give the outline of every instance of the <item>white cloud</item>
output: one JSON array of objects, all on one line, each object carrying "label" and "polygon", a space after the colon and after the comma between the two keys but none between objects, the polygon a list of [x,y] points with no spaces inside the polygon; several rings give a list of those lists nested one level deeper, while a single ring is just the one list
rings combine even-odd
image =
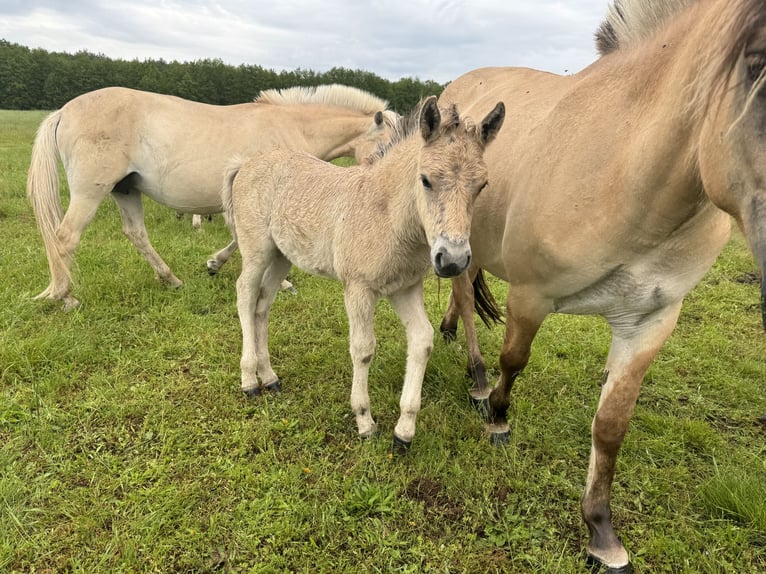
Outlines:
[{"label": "white cloud", "polygon": [[5,1],[0,4],[0,38],[33,48],[70,52],[84,50],[122,59],[158,59],[186,61],[216,57],[231,65],[246,64],[279,70],[310,69],[321,73],[335,66],[365,70],[393,80],[409,76],[444,83],[473,68],[491,65],[522,65],[561,73],[578,71],[596,58],[592,36],[607,9],[607,0],[573,0],[569,2],[539,0],[375,0],[367,2],[348,0],[326,0],[322,3],[294,0],[270,2],[231,0],[206,1],[184,0],[114,0],[108,3],[92,0],[38,1]]}]

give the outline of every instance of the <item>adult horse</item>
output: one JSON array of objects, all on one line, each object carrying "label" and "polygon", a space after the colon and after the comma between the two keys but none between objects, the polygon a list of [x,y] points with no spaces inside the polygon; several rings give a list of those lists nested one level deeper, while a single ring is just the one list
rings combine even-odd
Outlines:
[{"label": "adult horse", "polygon": [[[630,558],[611,525],[610,498],[616,460],[647,369],[676,324],[683,298],[707,272],[729,238],[731,214],[741,227],[762,269],[766,266],[766,74],[766,3],[760,0],[616,0],[596,35],[601,58],[579,73],[564,77],[529,69],[495,68],[473,70],[450,84],[442,95],[442,103],[458,102],[467,114],[480,114],[500,98],[511,103],[508,126],[485,155],[492,184],[475,205],[471,243],[474,258],[472,273],[453,281],[453,302],[441,327],[446,334],[454,333],[459,311],[471,343],[470,369],[477,375],[472,392],[477,397],[488,396],[488,430],[501,440],[508,435],[507,411],[512,383],[528,363],[532,341],[546,316],[551,313],[602,315],[611,326],[612,338],[598,407],[592,425],[592,444],[587,481],[582,500],[582,513],[590,533],[588,559],[614,573],[631,571]],[[480,267],[509,282],[505,334],[499,361],[501,373],[497,386],[489,393],[473,328],[471,279]]]},{"label": "adult horse", "polygon": [[375,429],[368,392],[368,373],[374,350],[373,314],[377,300],[386,296],[406,328],[408,347],[406,371],[400,405],[402,413],[394,431],[395,447],[409,446],[415,432],[415,419],[420,407],[422,379],[433,343],[433,331],[423,305],[423,278],[430,264],[439,276],[451,277],[465,271],[471,259],[469,241],[472,206],[478,194],[487,185],[487,171],[483,158],[484,149],[504,123],[504,105],[498,102],[479,125],[459,116],[454,107],[442,117],[432,95],[405,126],[378,158],[359,166],[343,168],[320,161],[311,156],[282,149],[256,155],[232,166],[225,176],[222,194],[228,220],[239,242],[243,268],[237,282],[237,306],[242,328],[241,386],[249,396],[280,388],[280,381],[271,366],[268,350],[268,314],[281,281],[293,264],[307,272],[340,280],[344,287],[344,299],[348,316],[353,375],[351,403],[360,436],[369,436]]},{"label": "adult horse", "polygon": [[[74,252],[85,228],[93,218],[100,203],[111,193],[119,208],[125,234],[153,268],[159,278],[175,288],[182,284],[150,244],[144,224],[142,194],[177,211],[205,214],[221,212],[220,179],[227,161],[234,155],[279,147],[303,150],[327,160],[355,153],[365,157],[389,136],[393,112],[385,111],[388,103],[364,91],[339,85],[264,91],[254,102],[228,106],[215,106],[184,100],[176,97],[115,87],[89,92],[74,99],[42,121],[33,146],[27,189],[46,249],[51,276],[50,284],[38,297],[64,301],[65,310],[79,305],[71,293],[71,268]],[[57,155],[61,158],[70,188],[70,205],[63,216],[58,185]]]}]

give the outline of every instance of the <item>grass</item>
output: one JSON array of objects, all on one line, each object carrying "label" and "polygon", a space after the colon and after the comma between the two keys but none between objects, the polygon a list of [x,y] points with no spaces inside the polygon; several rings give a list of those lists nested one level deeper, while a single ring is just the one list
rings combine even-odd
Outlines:
[{"label": "grass", "polygon": [[[294,271],[298,295],[280,294],[271,317],[272,361],[284,384],[284,394],[248,402],[239,391],[238,368],[240,341],[234,290],[239,263],[237,257],[213,279],[203,269],[207,256],[228,241],[220,217],[195,234],[188,219],[178,221],[170,210],[146,201],[147,227],[155,247],[186,285],[180,290],[165,289],[122,234],[116,207],[107,200],[83,236],[74,273],[81,309],[64,314],[58,305],[30,300],[48,284],[47,265],[24,190],[32,138],[43,112],[0,112],[0,393],[0,572],[257,572],[583,572],[587,533],[578,513],[590,445],[589,431],[609,342],[608,327],[599,318],[551,316],[536,339],[530,365],[513,390],[511,444],[500,449],[488,445],[479,416],[467,403],[463,344],[445,344],[437,337],[425,379],[417,435],[409,454],[388,457],[404,366],[404,331],[385,302],[376,315],[377,350],[370,374],[372,407],[381,433],[370,441],[359,441],[348,405],[351,371],[340,285]],[[650,369],[619,462],[613,492],[614,522],[639,572],[730,573],[766,571],[766,429],[757,420],[766,410],[764,391],[766,339],[759,324],[758,289],[749,276],[757,270],[742,238],[736,234],[717,263],[686,301],[678,327]],[[429,277],[426,288],[428,314],[437,325],[446,306],[450,284]],[[503,329],[479,329],[488,366],[495,367]],[[501,298],[504,285],[493,281],[492,288]]]}]

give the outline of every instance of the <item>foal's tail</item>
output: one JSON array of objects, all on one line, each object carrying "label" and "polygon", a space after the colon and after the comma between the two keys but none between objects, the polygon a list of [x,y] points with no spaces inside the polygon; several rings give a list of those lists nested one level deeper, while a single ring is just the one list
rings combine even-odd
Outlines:
[{"label": "foal's tail", "polygon": [[234,226],[234,211],[232,193],[233,184],[236,177],[244,162],[243,158],[239,156],[233,156],[225,167],[223,177],[223,183],[221,191],[221,197],[225,220],[234,235],[236,240],[236,232]]},{"label": "foal's tail", "polygon": [[480,268],[473,282],[475,310],[486,326],[490,328],[493,324],[503,323],[503,316],[485,280],[483,270]]},{"label": "foal's tail", "polygon": [[65,278],[68,284],[70,277],[70,272],[60,253],[59,242],[56,231],[63,217],[63,212],[59,190],[58,160],[59,152],[56,140],[56,133],[61,117],[61,110],[49,114],[39,126],[33,145],[27,183],[27,196],[31,203],[37,224],[45,246],[52,280],[47,289],[35,298],[58,295],[52,292],[56,283],[55,278]]}]

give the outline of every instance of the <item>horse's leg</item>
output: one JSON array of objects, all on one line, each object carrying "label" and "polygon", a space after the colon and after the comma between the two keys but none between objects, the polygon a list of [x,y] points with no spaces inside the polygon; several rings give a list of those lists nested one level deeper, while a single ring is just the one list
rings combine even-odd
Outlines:
[{"label": "horse's leg", "polygon": [[641,318],[638,327],[632,320],[629,326],[621,321],[610,321],[613,335],[605,372],[605,377],[596,414],[592,424],[592,444],[587,482],[582,501],[582,514],[590,533],[590,540],[587,549],[591,560],[604,564],[615,574],[632,571],[626,551],[611,525],[610,497],[617,455],[632,416],[643,378],[650,364],[674,328],[681,306],[680,302],[676,305],[660,310],[649,316]]},{"label": "horse's leg", "polygon": [[[252,256],[243,256],[242,263],[242,269],[236,283],[237,297],[237,308],[242,330],[242,353],[240,362],[241,376],[241,389],[249,397],[254,397],[260,394],[259,382],[257,377],[258,367],[258,328],[256,314],[264,274],[271,263],[272,254],[256,245],[252,252]],[[267,311],[261,315],[267,317]]]},{"label": "horse's leg", "polygon": [[493,443],[498,444],[507,442],[509,435],[507,412],[510,405],[510,394],[514,381],[526,366],[529,360],[532,342],[548,312],[547,307],[541,303],[536,305],[533,298],[521,301],[519,292],[509,290],[506,307],[506,322],[505,333],[499,361],[501,373],[498,383],[490,394],[487,417],[487,430]]},{"label": "horse's leg", "polygon": [[144,222],[141,193],[135,189],[125,192],[117,191],[112,194],[119,208],[123,224],[123,231],[139,252],[151,265],[159,279],[176,288],[183,284],[174,274],[153,248],[149,241]]},{"label": "horse's leg", "polygon": [[201,231],[202,221],[202,216],[199,214],[193,214],[192,217],[192,227],[197,231]]},{"label": "horse's leg", "polygon": [[48,298],[54,300],[63,300],[65,311],[79,306],[79,301],[71,295],[71,269],[74,253],[80,241],[83,231],[93,219],[101,202],[108,192],[96,188],[90,193],[80,193],[73,182],[71,189],[71,201],[66,213],[56,230],[56,248],[58,257],[49,257],[49,264],[51,275],[51,281],[46,290],[39,294],[36,298]]},{"label": "horse's leg", "polygon": [[405,377],[400,400],[400,417],[394,431],[394,450],[408,448],[415,434],[416,417],[420,409],[423,377],[433,346],[433,338],[434,330],[425,312],[423,296],[423,286],[422,282],[392,294],[388,298],[405,327],[407,336],[407,357]]},{"label": "horse's leg", "polygon": [[238,245],[236,237],[234,237],[230,243],[226,246],[210,256],[206,263],[209,275],[215,275],[237,249]]},{"label": "horse's leg", "polygon": [[268,345],[268,315],[282,281],[292,267],[290,261],[278,252],[266,271],[262,279],[255,309],[255,351],[257,359],[257,377],[261,382],[265,390],[277,392],[281,390],[281,382],[271,367]]},{"label": "horse's leg", "polygon": [[349,322],[350,353],[353,367],[353,380],[350,401],[352,410],[355,415],[359,434],[363,439],[370,436],[376,431],[376,425],[371,415],[368,388],[368,375],[376,344],[373,325],[375,303],[377,299],[371,291],[363,287],[347,284],[344,291],[344,300]]}]

